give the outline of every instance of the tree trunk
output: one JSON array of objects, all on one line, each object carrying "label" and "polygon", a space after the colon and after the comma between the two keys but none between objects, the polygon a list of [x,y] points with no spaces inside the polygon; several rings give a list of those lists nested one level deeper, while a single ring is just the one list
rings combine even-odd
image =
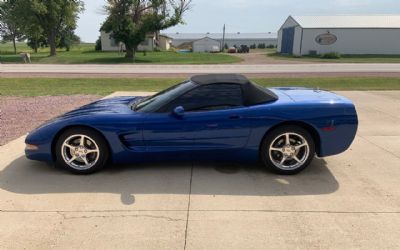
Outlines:
[{"label": "tree trunk", "polygon": [[126,53],[125,58],[132,60],[130,61],[135,61],[136,50],[137,50],[136,48],[132,48],[128,46],[126,46]]},{"label": "tree trunk", "polygon": [[14,54],[17,54],[16,40],[15,35],[13,38],[13,44]]},{"label": "tree trunk", "polygon": [[160,31],[156,31],[155,34],[155,49],[156,51],[160,51],[161,50],[160,47]]},{"label": "tree trunk", "polygon": [[54,31],[53,31],[49,34],[48,41],[50,48],[50,56],[56,56],[56,36]]},{"label": "tree trunk", "polygon": [[38,46],[38,40],[35,39],[34,45],[35,43],[34,48],[34,53],[38,53],[38,48],[39,44]]}]

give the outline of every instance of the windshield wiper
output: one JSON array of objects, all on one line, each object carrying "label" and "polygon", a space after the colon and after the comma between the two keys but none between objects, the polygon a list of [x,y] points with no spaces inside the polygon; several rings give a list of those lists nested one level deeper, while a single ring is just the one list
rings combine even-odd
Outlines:
[{"label": "windshield wiper", "polygon": [[151,98],[153,97],[148,97],[150,98],[147,98],[139,103],[135,106],[135,111],[137,111],[141,110],[147,106],[155,101],[156,100]]},{"label": "windshield wiper", "polygon": [[146,96],[148,97],[144,97],[140,98],[137,100],[132,104],[131,108],[133,111],[137,111],[138,110],[138,106],[142,103],[145,102],[151,98],[153,96]]},{"label": "windshield wiper", "polygon": [[145,97],[141,97],[136,100],[132,102],[131,102],[130,106],[131,110],[135,110],[136,106],[140,103],[145,99]]}]

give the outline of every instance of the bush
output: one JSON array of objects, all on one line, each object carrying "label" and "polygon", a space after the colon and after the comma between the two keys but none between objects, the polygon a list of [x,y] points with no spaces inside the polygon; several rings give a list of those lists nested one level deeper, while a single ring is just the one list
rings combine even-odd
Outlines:
[{"label": "bush", "polygon": [[250,45],[250,49],[256,49],[257,48],[256,44],[252,44],[254,45]]},{"label": "bush", "polygon": [[265,43],[261,43],[263,44],[258,44],[258,49],[265,49],[266,47]]},{"label": "bush", "polygon": [[270,49],[274,49],[275,47],[275,45],[271,44],[269,44],[266,48]]},{"label": "bush", "polygon": [[101,51],[102,49],[101,37],[100,36],[96,42],[95,47],[95,51]]},{"label": "bush", "polygon": [[48,46],[47,41],[48,40],[44,37],[42,35],[39,39],[35,39],[30,37],[28,37],[27,44],[29,47],[33,49],[36,54],[39,48],[43,48]]},{"label": "bush", "polygon": [[320,57],[320,58],[325,59],[340,59],[341,57],[342,56],[338,53],[336,52],[332,52],[330,53],[322,54]]}]

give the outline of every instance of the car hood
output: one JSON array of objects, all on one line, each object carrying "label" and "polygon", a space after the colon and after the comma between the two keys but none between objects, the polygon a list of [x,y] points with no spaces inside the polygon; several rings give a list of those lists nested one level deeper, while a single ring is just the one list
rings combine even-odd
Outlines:
[{"label": "car hood", "polygon": [[71,118],[80,116],[95,115],[118,114],[125,114],[135,112],[131,110],[130,104],[143,97],[115,97],[117,98],[104,99],[94,102],[64,114],[57,118]]}]

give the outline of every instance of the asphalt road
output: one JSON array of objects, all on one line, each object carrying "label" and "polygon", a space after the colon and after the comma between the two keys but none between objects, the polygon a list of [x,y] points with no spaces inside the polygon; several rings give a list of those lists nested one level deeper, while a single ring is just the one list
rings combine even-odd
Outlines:
[{"label": "asphalt road", "polygon": [[238,64],[216,65],[165,65],[143,64],[129,65],[125,64],[111,65],[99,65],[89,64],[75,65],[65,64],[61,65],[53,64],[48,64],[44,65],[38,64],[0,64],[0,73],[7,75],[12,74],[22,74],[26,75],[33,74],[123,74],[147,74],[151,75],[166,74],[194,74],[217,73],[263,74],[296,73],[400,73],[400,64],[333,64],[325,63],[323,64],[269,64],[247,65]]},{"label": "asphalt road", "polygon": [[272,174],[257,166],[226,164],[203,164],[199,163],[122,166],[111,167],[100,173],[88,176],[74,176],[42,163],[29,161],[24,156],[23,137],[0,148],[0,248],[5,249],[165,249],[378,249],[400,249],[400,225],[400,92],[339,92],[355,101],[359,113],[360,127],[355,141],[350,150],[338,156],[315,160],[307,170],[297,176],[279,176]]}]

